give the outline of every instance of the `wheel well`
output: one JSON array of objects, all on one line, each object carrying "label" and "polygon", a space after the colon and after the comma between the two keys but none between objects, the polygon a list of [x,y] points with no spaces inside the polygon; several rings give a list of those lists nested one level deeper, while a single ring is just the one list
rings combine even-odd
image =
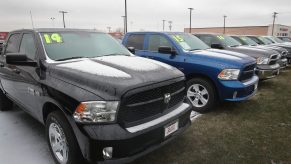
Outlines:
[{"label": "wheel well", "polygon": [[195,78],[202,78],[207,80],[212,83],[212,84],[214,87],[216,93],[218,93],[216,95],[219,99],[219,93],[217,87],[211,78],[205,75],[201,74],[189,74],[191,75],[187,75],[186,78],[187,81],[192,79]]},{"label": "wheel well", "polygon": [[48,102],[44,104],[43,109],[43,122],[45,123],[47,118],[50,113],[57,110],[61,110],[58,106],[50,102]]}]

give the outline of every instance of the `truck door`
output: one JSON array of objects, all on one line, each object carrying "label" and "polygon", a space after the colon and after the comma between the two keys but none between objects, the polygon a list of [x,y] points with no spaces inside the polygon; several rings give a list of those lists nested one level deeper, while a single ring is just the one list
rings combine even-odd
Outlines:
[{"label": "truck door", "polygon": [[[38,112],[32,111],[38,109],[37,103],[41,94],[41,88],[37,81],[38,81],[37,71],[37,67],[29,66],[22,66],[9,64],[5,64],[4,68],[8,73],[5,77],[1,77],[2,81],[1,81],[4,89],[8,94],[10,96],[21,105],[25,108],[25,110],[35,116]],[[36,60],[36,51],[37,53],[34,36],[32,33],[23,33],[21,39],[14,43],[12,42],[8,42],[6,54],[10,52],[9,48],[9,44],[18,45],[16,52],[14,51],[13,53],[25,54],[29,60]]]},{"label": "truck door", "polygon": [[[147,42],[147,46],[145,52],[146,56],[149,58],[160,61],[161,62],[166,63],[177,68],[182,71],[184,71],[184,67],[183,65],[185,58],[186,57],[182,54],[179,54],[176,47],[174,45],[168,38],[163,35],[159,34],[150,34],[146,40]],[[176,51],[176,54],[166,53],[159,53],[158,50],[160,46],[167,47],[171,47],[172,49],[172,50]]]},{"label": "truck door", "polygon": [[126,40],[125,46],[128,48],[128,47],[132,47],[135,48],[135,55],[142,57],[149,57],[146,54],[144,49],[145,45],[145,35],[143,34],[130,34]]}]

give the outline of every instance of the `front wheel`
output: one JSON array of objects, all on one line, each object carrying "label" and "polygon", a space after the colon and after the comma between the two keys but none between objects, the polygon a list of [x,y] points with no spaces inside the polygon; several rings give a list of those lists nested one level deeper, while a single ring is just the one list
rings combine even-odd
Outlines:
[{"label": "front wheel", "polygon": [[60,111],[57,111],[50,113],[47,119],[46,124],[46,134],[49,147],[54,159],[57,164],[75,164],[82,163],[82,157],[74,134],[69,124],[66,120],[66,119]]},{"label": "front wheel", "polygon": [[213,85],[210,81],[203,78],[196,78],[189,80],[187,83],[187,97],[193,106],[193,110],[202,113],[204,113],[209,111],[212,110],[217,102],[217,99],[215,89]]}]

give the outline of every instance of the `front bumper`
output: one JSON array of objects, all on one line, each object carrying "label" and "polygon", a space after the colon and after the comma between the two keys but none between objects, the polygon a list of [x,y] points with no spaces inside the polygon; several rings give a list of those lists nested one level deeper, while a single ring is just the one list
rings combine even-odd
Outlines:
[{"label": "front bumper", "polygon": [[[181,133],[191,125],[190,116],[191,111],[192,107],[185,103],[178,105],[175,109],[161,117],[141,125],[126,128],[118,124],[96,125],[78,125],[79,131],[83,134],[76,134],[78,141],[80,145],[84,157],[91,163],[127,163],[131,162],[140,157],[154,150],[167,143],[177,136]],[[174,121],[178,121],[178,130],[169,136],[165,137],[165,126],[166,126],[174,122]],[[111,159],[105,160],[103,157],[103,152],[102,152],[105,147],[113,147],[113,155]],[[78,138],[78,136],[87,136],[84,138]]]},{"label": "front bumper", "polygon": [[288,65],[288,59],[286,58],[282,59],[280,59],[277,63],[279,64],[281,69],[286,68]]},{"label": "front bumper", "polygon": [[220,86],[220,99],[223,101],[242,101],[247,100],[256,94],[258,85],[259,78],[257,76],[253,76],[252,78],[248,80],[243,82],[239,81],[220,81],[219,88]]},{"label": "front bumper", "polygon": [[279,76],[280,70],[280,66],[279,64],[275,64],[273,65],[257,65],[256,73],[259,77],[260,80],[265,80],[273,78],[277,76],[278,74]]}]

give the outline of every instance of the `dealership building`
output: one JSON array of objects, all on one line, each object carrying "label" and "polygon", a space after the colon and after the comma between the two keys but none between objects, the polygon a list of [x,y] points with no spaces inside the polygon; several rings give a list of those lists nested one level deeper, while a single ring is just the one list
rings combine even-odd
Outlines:
[{"label": "dealership building", "polygon": [[[225,28],[226,34],[241,35],[272,35],[273,24],[268,26],[249,26],[231,27],[227,27]],[[291,26],[276,24],[274,27],[274,36],[286,37],[290,37],[291,39]],[[223,33],[224,28],[222,27],[208,27],[206,28],[192,28],[191,32],[194,33]],[[189,28],[185,28],[184,31],[189,33]]]}]

